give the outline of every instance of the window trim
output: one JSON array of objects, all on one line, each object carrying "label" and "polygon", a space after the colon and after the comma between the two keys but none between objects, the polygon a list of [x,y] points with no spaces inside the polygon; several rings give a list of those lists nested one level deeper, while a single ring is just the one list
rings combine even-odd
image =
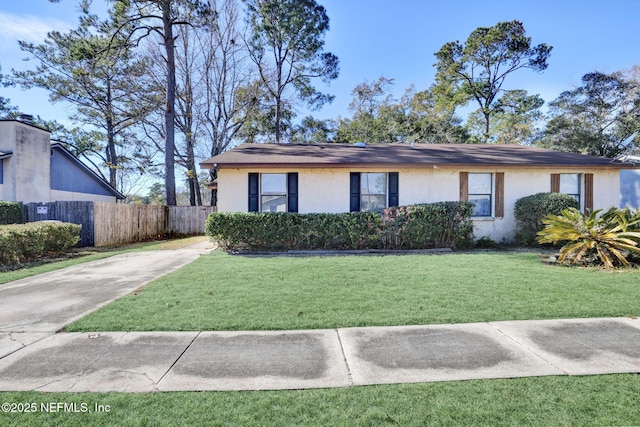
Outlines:
[{"label": "window trim", "polygon": [[471,196],[489,196],[489,210],[488,214],[484,215],[474,215],[472,212],[472,217],[483,218],[492,217],[494,209],[493,207],[495,199],[494,195],[495,191],[494,185],[495,183],[494,174],[490,172],[469,172],[468,179],[469,183],[471,180],[471,175],[488,175],[490,180],[489,188],[490,192],[488,193],[470,193],[470,184],[468,183],[467,191],[467,200],[471,199]]},{"label": "window trim", "polygon": [[369,172],[350,172],[350,212],[362,212],[362,197],[361,190],[362,174],[376,173],[378,174],[386,174],[386,195],[385,193],[386,204],[385,208],[399,206],[399,172],[367,171]]},{"label": "window trim", "polygon": [[[284,204],[285,211],[288,211],[288,204],[287,185],[288,181],[286,173],[261,173],[259,177],[259,212],[279,212],[277,211],[264,210],[265,200],[264,202],[265,197],[272,197],[277,198],[284,197]],[[265,192],[265,184],[264,180],[271,176],[273,177],[278,176],[282,176],[284,179],[284,185],[283,192],[278,191],[276,192]]]},{"label": "window trim", "polygon": [[[389,192],[388,179],[388,174],[384,172],[362,172],[360,178],[360,205],[361,211],[366,212],[377,211],[382,210],[388,207],[388,196]],[[377,187],[377,183],[371,185],[371,177],[375,183],[375,181],[379,175],[384,177],[384,193],[375,192],[364,192],[365,189],[363,184],[366,182],[366,190],[371,191],[371,187]],[[372,209],[364,211],[362,210],[363,204],[371,205],[371,200],[373,197],[376,201],[376,205],[378,197],[384,199],[384,206],[380,209]],[[368,199],[368,204],[363,202]]]},{"label": "window trim", "polygon": [[579,175],[578,181],[579,185],[579,198],[578,200],[582,209],[586,213],[593,211],[594,203],[594,173],[567,172],[562,173],[551,173],[551,192],[560,193],[560,187],[561,175],[566,174],[566,175],[575,174]]},{"label": "window trim", "polygon": [[574,196],[579,203],[582,203],[583,186],[582,184],[583,174],[579,173],[559,173],[559,193],[563,185],[563,177],[572,176],[576,176],[577,188],[577,193],[563,193],[569,195]]},{"label": "window trim", "polygon": [[469,174],[490,174],[492,182],[491,184],[490,205],[491,213],[488,215],[476,216],[478,215],[472,215],[472,219],[479,219],[504,218],[504,202],[505,180],[505,172],[474,171],[473,172],[461,171],[459,174],[459,201],[469,201]]},{"label": "window trim", "polygon": [[294,213],[298,212],[298,202],[299,198],[298,185],[298,172],[261,173],[253,172],[248,174],[248,212],[263,212],[262,207],[262,197],[264,196],[262,192],[262,176],[268,174],[282,174],[286,175],[285,192],[285,200],[286,212]]}]

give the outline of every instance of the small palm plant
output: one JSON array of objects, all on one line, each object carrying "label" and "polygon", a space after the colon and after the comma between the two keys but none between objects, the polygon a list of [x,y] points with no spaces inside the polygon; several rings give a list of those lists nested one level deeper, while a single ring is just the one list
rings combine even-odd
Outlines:
[{"label": "small palm plant", "polygon": [[617,266],[631,266],[628,258],[630,254],[640,254],[640,216],[639,212],[633,213],[628,209],[623,210],[612,208],[600,215],[601,210],[594,211],[589,214],[583,214],[575,208],[564,209],[559,215],[549,215],[543,219],[544,229],[538,233],[538,243],[565,243],[559,253],[558,261],[572,265],[589,264],[598,264],[603,265],[607,268],[613,268]]}]

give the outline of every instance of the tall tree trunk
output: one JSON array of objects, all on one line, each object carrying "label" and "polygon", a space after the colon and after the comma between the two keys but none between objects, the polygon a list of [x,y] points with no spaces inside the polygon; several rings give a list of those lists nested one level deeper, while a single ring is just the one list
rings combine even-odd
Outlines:
[{"label": "tall tree trunk", "polygon": [[188,180],[190,200],[190,206],[196,206],[195,190],[195,186],[194,179],[190,177]]},{"label": "tall tree trunk", "polygon": [[164,42],[166,54],[167,68],[166,103],[164,116],[165,120],[165,181],[166,199],[168,207],[177,205],[176,196],[175,171],[175,164],[174,160],[175,152],[175,132],[174,128],[175,112],[175,88],[176,82],[175,67],[174,39],[171,18],[171,0],[165,0],[162,4],[162,8],[164,32]]},{"label": "tall tree trunk", "polygon": [[276,144],[280,144],[281,140],[281,100],[279,96],[276,100],[275,122],[275,142]]},{"label": "tall tree trunk", "polygon": [[109,171],[109,182],[111,186],[115,189],[117,189],[117,176],[118,160],[115,145],[115,138],[113,126],[113,120],[110,116],[107,120],[107,145],[106,149],[107,153],[107,160]]},{"label": "tall tree trunk", "polygon": [[106,151],[107,165],[109,169],[109,184],[115,189],[117,189],[117,173],[118,161],[115,144],[115,133],[113,119],[112,100],[111,85],[111,81],[107,79],[106,86],[106,98],[107,96],[106,105],[106,120],[107,142]]},{"label": "tall tree trunk", "polygon": [[489,141],[490,131],[490,112],[486,111],[482,111],[485,119],[485,127],[484,138],[483,142],[486,143]]},{"label": "tall tree trunk", "polygon": [[186,163],[189,186],[190,202],[191,206],[202,205],[202,198],[199,185],[197,174],[196,172],[195,157],[193,149],[193,145],[188,145],[186,150],[188,150]]},{"label": "tall tree trunk", "polygon": [[282,74],[283,70],[282,48],[283,47],[279,46],[278,51],[278,56],[276,64],[277,72],[276,102],[275,121],[275,135],[276,143],[279,144],[281,143],[281,112],[282,104],[283,84],[282,82],[283,78]]},{"label": "tall tree trunk", "polygon": [[[192,180],[191,180],[193,188],[194,196],[195,196],[193,202],[195,206],[202,206],[202,194],[201,194],[199,182],[197,174],[194,173]],[[194,165],[194,169],[195,171],[195,167]]]},{"label": "tall tree trunk", "polygon": [[[185,146],[186,154],[185,165],[187,169],[188,184],[189,188],[190,205],[195,207],[197,199],[201,199],[199,193],[199,187],[197,183],[197,174],[195,160],[195,155],[194,151],[196,142],[194,131],[194,117],[193,112],[194,96],[191,78],[191,72],[188,59],[185,54],[185,73],[184,92],[182,96],[182,103],[181,114],[183,114],[182,121],[182,128],[185,138]],[[187,47],[184,51],[188,51]],[[201,201],[197,205],[201,205]]]}]

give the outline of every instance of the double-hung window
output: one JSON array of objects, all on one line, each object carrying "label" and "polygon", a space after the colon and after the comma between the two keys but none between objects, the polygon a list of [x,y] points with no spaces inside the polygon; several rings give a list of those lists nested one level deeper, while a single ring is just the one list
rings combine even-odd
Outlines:
[{"label": "double-hung window", "polygon": [[483,172],[478,173],[474,172],[460,172],[460,200],[473,203],[472,217],[489,217],[504,218],[504,196],[505,176],[504,172],[487,173]]},{"label": "double-hung window", "polygon": [[492,173],[468,173],[468,201],[474,204],[472,216],[481,216],[488,217],[492,215],[493,184]]},{"label": "double-hung window", "polygon": [[287,175],[284,173],[264,173],[260,175],[260,212],[287,212]]},{"label": "double-hung window", "polygon": [[580,184],[580,174],[574,173],[564,173],[560,175],[559,192],[565,194],[570,195],[580,202],[581,187]]},{"label": "double-hung window", "polygon": [[248,212],[298,212],[298,173],[249,173],[248,198]]},{"label": "double-hung window", "polygon": [[387,173],[362,173],[360,179],[360,189],[361,211],[381,211],[387,207]]},{"label": "double-hung window", "polygon": [[398,190],[399,184],[397,172],[352,172],[350,175],[350,211],[354,212],[363,211],[373,211],[378,212],[388,207],[394,206],[398,206],[399,201]]},{"label": "double-hung window", "polygon": [[551,174],[551,191],[567,194],[573,197],[579,202],[586,212],[593,210],[594,175],[591,173],[557,173],[555,174]]}]

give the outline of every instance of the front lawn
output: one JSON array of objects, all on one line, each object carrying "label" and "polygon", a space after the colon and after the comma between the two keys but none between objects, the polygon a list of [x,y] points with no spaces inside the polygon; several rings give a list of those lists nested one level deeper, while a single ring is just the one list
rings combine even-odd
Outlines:
[{"label": "front lawn", "polygon": [[540,261],[538,254],[517,252],[459,253],[439,255],[314,257],[304,258],[249,258],[229,255],[217,251],[200,258],[191,264],[146,286],[143,292],[125,297],[70,325],[67,331],[266,330],[333,328],[358,326],[457,323],[508,320],[599,317],[639,315],[640,271],[632,270],[613,272],[594,269],[582,269],[546,265]]},{"label": "front lawn", "polygon": [[[594,269],[574,269],[544,265],[533,253],[484,253],[423,256],[276,258],[245,258],[214,252],[175,272],[148,285],[141,293],[123,298],[71,325],[68,330],[235,330],[328,328],[371,325],[396,325],[499,320],[621,316],[637,315],[640,271],[607,272]],[[390,385],[287,391],[179,393],[68,393],[0,392],[0,401],[10,404],[36,405],[36,413],[0,413],[0,426],[95,425],[220,425],[275,426],[372,425],[442,426],[475,425],[509,426],[636,425],[640,417],[640,375],[633,374],[572,377],[567,376]],[[55,413],[42,412],[52,404],[69,408]]]}]

